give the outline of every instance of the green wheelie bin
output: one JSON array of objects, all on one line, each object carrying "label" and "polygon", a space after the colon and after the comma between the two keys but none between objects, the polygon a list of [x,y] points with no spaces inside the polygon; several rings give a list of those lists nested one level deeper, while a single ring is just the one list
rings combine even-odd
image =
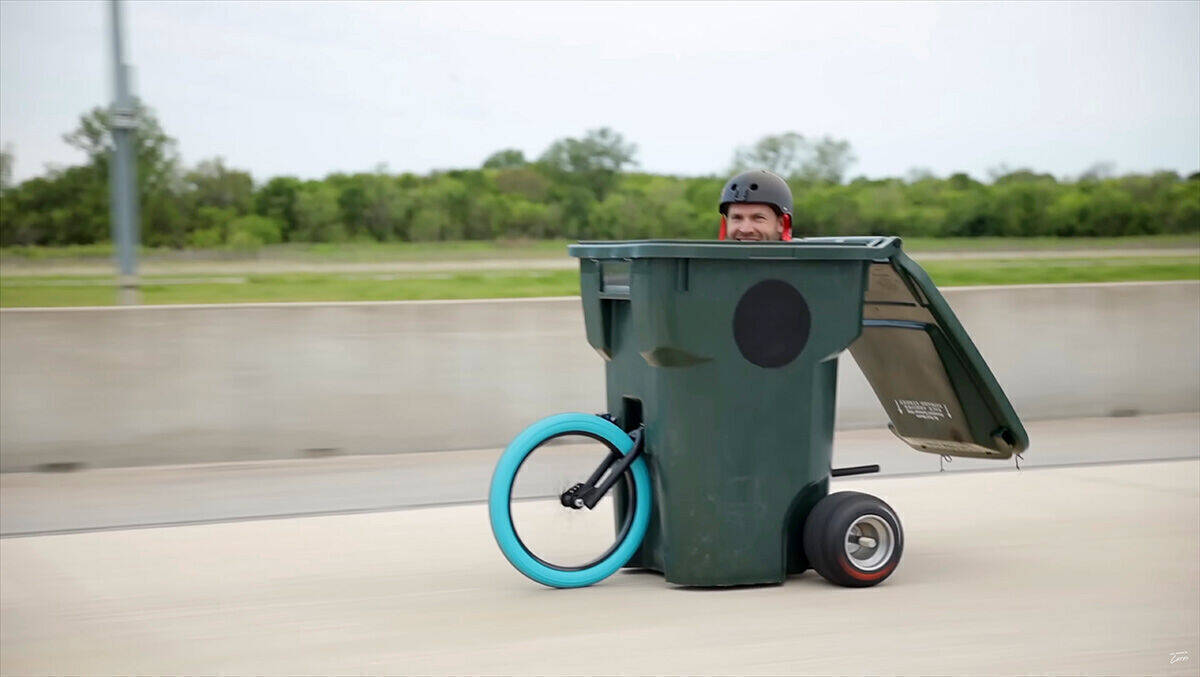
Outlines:
[{"label": "green wheelie bin", "polygon": [[[829,495],[830,475],[874,471],[878,466],[835,470],[832,465],[838,357],[849,348],[890,417],[892,432],[915,449],[940,455],[1006,459],[1029,446],[1021,422],[977,350],[928,276],[902,252],[898,237],[858,237],[754,243],[678,241],[582,242],[568,248],[580,261],[582,302],[588,343],[605,359],[608,414],[604,423],[631,435],[630,445],[597,427],[593,438],[609,437],[617,472],[628,472],[627,481],[611,483],[619,542],[609,551],[604,576],[621,566],[656,570],[672,583],[697,587],[775,583],[811,567],[833,582],[850,586],[875,585],[893,572],[903,548],[903,534],[896,513],[879,499],[850,491]],[[520,550],[521,537],[501,537],[506,484],[494,480],[490,502],[496,536],[510,561],[533,579],[561,587],[595,582],[576,573],[533,575],[509,550]],[[564,510],[584,508],[581,496],[594,489],[602,469],[561,496]]]}]

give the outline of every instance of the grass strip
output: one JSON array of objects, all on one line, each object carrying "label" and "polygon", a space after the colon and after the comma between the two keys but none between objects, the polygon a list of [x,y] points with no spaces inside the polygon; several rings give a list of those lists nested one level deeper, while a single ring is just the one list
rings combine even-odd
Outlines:
[{"label": "grass strip", "polygon": [[[505,298],[578,295],[580,282],[576,270],[544,271],[499,270],[486,272],[387,274],[306,273],[244,275],[234,278],[227,276],[150,276],[142,279],[142,302],[146,304],[194,304],[217,303]],[[931,261],[923,266],[939,286],[958,286],[1175,280],[1200,280],[1200,256],[1172,257],[1104,257],[1080,259],[1029,259],[1013,258]],[[0,307],[52,307],[114,305],[115,290],[111,276],[0,277]]]},{"label": "grass strip", "polygon": [[[551,258],[565,256],[566,248],[574,240],[556,239],[552,240],[508,240],[433,242],[292,243],[266,246],[252,251],[229,249],[180,250],[142,247],[138,256],[144,261],[251,261],[338,262],[439,261],[499,259]],[[1166,248],[1200,248],[1200,233],[1099,238],[1019,237],[943,238],[904,238],[905,250],[913,252],[964,251],[991,251]],[[108,262],[113,256],[113,246],[108,243],[55,247],[7,247],[0,249],[0,265],[28,265],[41,262],[90,261]]]}]

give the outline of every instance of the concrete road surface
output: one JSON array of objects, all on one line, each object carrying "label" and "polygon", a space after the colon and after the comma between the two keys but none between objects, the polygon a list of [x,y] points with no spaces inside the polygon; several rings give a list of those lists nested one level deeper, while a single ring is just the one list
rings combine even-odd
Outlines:
[{"label": "concrete road surface", "polygon": [[710,590],[673,587],[654,573],[624,572],[585,590],[551,590],[525,579],[504,561],[490,536],[485,506],[477,504],[380,512],[0,539],[0,674],[864,674],[1197,674],[1200,655],[1200,460],[838,480],[836,488],[864,490],[882,497],[896,509],[907,531],[904,558],[893,577],[875,589],[834,588],[809,571],[780,585]]}]

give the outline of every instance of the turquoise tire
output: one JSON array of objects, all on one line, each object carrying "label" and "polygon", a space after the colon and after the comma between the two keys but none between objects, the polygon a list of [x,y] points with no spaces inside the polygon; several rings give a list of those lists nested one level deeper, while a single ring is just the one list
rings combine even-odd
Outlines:
[{"label": "turquoise tire", "polygon": [[491,483],[489,495],[489,516],[493,534],[503,554],[516,569],[532,580],[554,588],[571,588],[588,586],[607,578],[628,562],[643,540],[649,519],[651,502],[651,485],[648,471],[643,458],[636,459],[627,470],[632,476],[636,500],[633,517],[625,537],[607,557],[581,569],[562,569],[550,566],[534,557],[520,541],[513,525],[510,509],[511,491],[516,474],[525,458],[542,443],[553,437],[573,433],[599,438],[606,441],[623,454],[629,454],[633,447],[633,440],[616,425],[596,415],[577,413],[564,413],[545,418],[529,426],[510,443],[499,459]]}]

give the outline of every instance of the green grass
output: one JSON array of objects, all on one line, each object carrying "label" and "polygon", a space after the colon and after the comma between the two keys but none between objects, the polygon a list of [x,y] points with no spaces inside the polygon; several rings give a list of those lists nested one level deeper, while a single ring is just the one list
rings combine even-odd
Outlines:
[{"label": "green grass", "polygon": [[[232,276],[228,275],[187,276],[147,276],[142,279],[142,304],[191,304],[214,303],[495,298],[576,295],[580,287],[576,270],[546,271],[522,271],[500,270],[491,272],[387,274],[307,273]],[[1200,256],[1102,257],[1082,259],[1028,259],[1012,258],[929,261],[924,267],[939,286],[950,286],[1200,279]],[[112,305],[116,298],[111,276],[72,276],[0,277],[0,307],[38,307]]]},{"label": "green grass", "polygon": [[1193,280],[1200,279],[1200,257],[1194,256],[1095,258],[1049,259],[1019,259],[936,260],[921,265],[939,286],[960,286],[1142,281]]},{"label": "green grass", "polygon": [[[573,241],[558,240],[518,240],[423,242],[292,243],[265,246],[256,250],[241,250],[220,248],[202,249],[139,248],[139,258],[144,261],[246,261],[263,260],[309,262],[366,262],[428,260],[469,260],[566,256],[566,246]],[[77,245],[60,247],[20,246],[0,248],[0,264],[26,264],[42,262],[67,262],[108,261],[114,257],[114,249],[110,243],[90,245]]]},{"label": "green grass", "polygon": [[[23,261],[104,259],[111,258],[113,254],[113,246],[108,243],[86,245],[72,245],[51,247],[47,246],[11,246],[0,248],[0,263]],[[141,246],[139,250],[140,255],[144,256],[155,250]]]},{"label": "green grass", "polygon": [[1123,237],[1076,238],[1038,237],[921,238],[916,237],[904,238],[904,250],[918,252],[957,251],[1003,251],[1116,249],[1181,248],[1200,248],[1200,233],[1186,234],[1154,235]]},{"label": "green grass", "polygon": [[[139,256],[142,261],[247,261],[262,260],[308,262],[356,262],[473,260],[507,258],[543,258],[564,257],[569,240],[514,240],[441,242],[399,242],[295,243],[267,246],[255,251],[242,251],[226,249],[184,250],[141,247]],[[1200,248],[1200,233],[1185,235],[1158,235],[1116,238],[1059,238],[1051,237],[1017,238],[988,237],[978,238],[905,238],[905,250],[918,252],[935,251],[994,251],[1076,249]],[[35,265],[41,263],[85,262],[106,262],[114,256],[112,244],[103,244],[56,247],[7,247],[0,250],[0,265]]]},{"label": "green grass", "polygon": [[[379,275],[306,273],[231,276],[211,276],[211,281],[170,284],[176,277],[143,277],[141,289],[143,304],[171,304],[323,301],[358,301],[556,296],[578,294],[578,272],[574,270],[557,271],[498,271],[494,273],[471,273]],[[24,278],[0,279],[0,307],[111,305],[115,302],[115,287],[99,285],[96,277]],[[231,284],[231,278],[244,281]]]}]

